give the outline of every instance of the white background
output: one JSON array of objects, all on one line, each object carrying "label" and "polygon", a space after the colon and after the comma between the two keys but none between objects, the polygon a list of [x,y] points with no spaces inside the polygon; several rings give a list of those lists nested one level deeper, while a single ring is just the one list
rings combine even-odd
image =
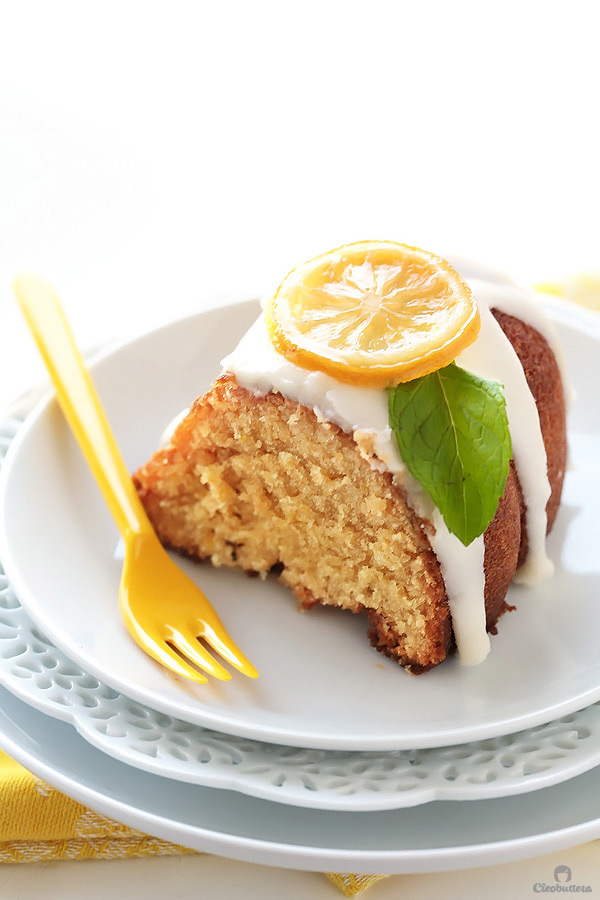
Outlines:
[{"label": "white background", "polygon": [[[599,4],[593,0],[530,2],[393,2],[389,1],[245,2],[0,0],[0,407],[43,374],[9,287],[18,271],[35,271],[55,283],[82,348],[134,334],[209,305],[266,292],[297,262],[351,239],[388,238],[477,257],[530,282],[600,268]],[[451,876],[458,897],[495,896],[481,873]],[[264,895],[281,895],[281,875],[247,868]],[[433,891],[441,882],[410,876],[411,892]],[[34,883],[15,871],[9,881],[24,897]],[[529,873],[509,891],[511,897],[531,896]],[[224,871],[217,868],[212,896],[243,896],[223,891]],[[373,889],[371,897],[402,896],[401,879],[395,895],[389,886]],[[550,880],[551,873],[538,862],[534,880]],[[308,896],[317,883],[302,881]]]},{"label": "white background", "polygon": [[23,336],[9,285],[17,271],[35,271],[53,281],[80,340],[85,347],[115,335],[128,335],[226,298],[263,293],[300,260],[349,240],[377,237],[415,243],[436,251],[459,250],[530,281],[599,266],[600,159],[598,5],[594,0],[496,2],[372,0],[281,2],[89,0],[1,0],[0,13],[0,402],[8,398],[17,375],[30,378],[36,355]]}]

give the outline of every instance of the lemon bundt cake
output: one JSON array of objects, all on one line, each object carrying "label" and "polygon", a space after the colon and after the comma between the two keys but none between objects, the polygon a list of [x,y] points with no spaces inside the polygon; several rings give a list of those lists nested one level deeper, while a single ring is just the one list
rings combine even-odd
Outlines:
[{"label": "lemon bundt cake", "polygon": [[302,608],[324,603],[368,615],[370,643],[415,674],[440,664],[456,646],[463,664],[480,663],[486,656],[512,580],[534,583],[551,571],[544,544],[559,507],[566,457],[565,405],[558,351],[552,331],[533,295],[503,277],[458,261],[455,267],[433,255],[398,244],[371,242],[345,246],[293,271],[266,304],[263,313],[223,364],[223,371],[206,394],[196,399],[167,442],[133,476],[140,496],[162,543],[195,559],[277,577],[292,590]]}]

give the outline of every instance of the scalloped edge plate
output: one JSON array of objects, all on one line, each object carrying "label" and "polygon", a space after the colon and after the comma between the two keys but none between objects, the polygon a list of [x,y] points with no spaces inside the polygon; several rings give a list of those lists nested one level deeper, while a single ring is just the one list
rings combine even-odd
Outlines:
[{"label": "scalloped edge plate", "polygon": [[522,796],[469,803],[434,803],[407,810],[350,813],[303,809],[203,787],[179,783],[128,767],[90,746],[72,727],[30,708],[0,686],[0,747],[41,779],[81,803],[128,826],[190,848],[252,863],[321,872],[338,871],[371,874],[401,874],[461,870],[529,858],[583,843],[600,837],[600,769],[595,769],[564,784]]}]

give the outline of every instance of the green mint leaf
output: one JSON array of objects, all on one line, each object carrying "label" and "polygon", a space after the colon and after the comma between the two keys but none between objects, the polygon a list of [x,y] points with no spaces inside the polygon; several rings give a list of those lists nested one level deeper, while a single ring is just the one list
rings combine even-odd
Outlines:
[{"label": "green mint leaf", "polygon": [[425,489],[439,509],[449,530],[467,545],[484,532],[494,516],[505,486],[512,449],[502,385],[498,382],[482,379],[452,363],[433,373],[388,389],[389,418],[404,464]]}]

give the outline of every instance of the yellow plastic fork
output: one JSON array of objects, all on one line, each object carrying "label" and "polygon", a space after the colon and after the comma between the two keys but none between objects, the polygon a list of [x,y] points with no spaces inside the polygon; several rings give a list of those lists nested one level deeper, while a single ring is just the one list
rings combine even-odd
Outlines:
[{"label": "yellow plastic fork", "polygon": [[160,543],[137,494],[58,299],[49,285],[35,276],[21,276],[15,280],[14,289],[21,308],[55,386],[58,401],[108,504],[125,543],[125,557],[119,591],[120,610],[129,632],[142,649],[165,667],[195,682],[207,683],[206,673],[220,680],[229,680],[232,674],[213,657],[206,644],[232,666],[247,676],[255,678],[258,673],[232,641],[208,599],[171,559]]}]

